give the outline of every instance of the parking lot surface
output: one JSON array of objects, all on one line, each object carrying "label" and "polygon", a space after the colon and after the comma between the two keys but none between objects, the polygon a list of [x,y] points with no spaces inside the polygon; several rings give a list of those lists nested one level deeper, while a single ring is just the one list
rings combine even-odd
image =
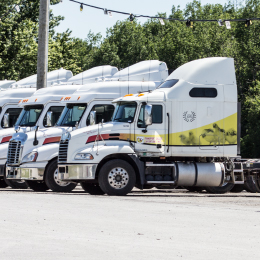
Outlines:
[{"label": "parking lot surface", "polygon": [[142,191],[136,190],[124,197],[91,196],[78,187],[71,193],[35,192],[31,190],[24,190],[0,189],[0,259],[88,259],[92,260],[99,259],[114,260],[150,259],[260,259],[260,195],[246,192],[217,195],[205,193],[192,193],[185,190],[159,190],[155,189]]}]

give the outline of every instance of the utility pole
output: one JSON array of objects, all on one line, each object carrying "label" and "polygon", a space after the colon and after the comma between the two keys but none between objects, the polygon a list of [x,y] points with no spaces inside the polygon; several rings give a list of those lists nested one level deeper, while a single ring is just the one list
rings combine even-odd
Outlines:
[{"label": "utility pole", "polygon": [[50,0],[40,0],[39,17],[39,23],[38,42],[38,46],[37,67],[37,89],[41,89],[42,88],[47,87],[47,83],[48,61],[48,46],[49,24],[49,6]]}]

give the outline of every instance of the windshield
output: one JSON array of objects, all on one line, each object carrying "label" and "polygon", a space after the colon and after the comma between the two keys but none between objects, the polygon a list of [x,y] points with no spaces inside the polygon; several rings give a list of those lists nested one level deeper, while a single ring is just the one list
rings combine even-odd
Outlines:
[{"label": "windshield", "polygon": [[112,121],[117,122],[133,122],[137,105],[136,102],[121,102],[117,103],[116,109],[114,114],[113,119]]},{"label": "windshield", "polygon": [[158,88],[170,88],[174,86],[179,80],[177,79],[171,79],[173,80],[168,80],[164,82],[160,85],[159,84]]},{"label": "windshield", "polygon": [[15,125],[18,126],[35,126],[37,122],[39,117],[41,114],[43,110],[43,105],[39,105],[37,106],[25,106],[20,115]]},{"label": "windshield", "polygon": [[87,106],[87,104],[68,104],[64,109],[57,123],[57,126],[68,126],[75,127],[77,121],[79,123]]}]

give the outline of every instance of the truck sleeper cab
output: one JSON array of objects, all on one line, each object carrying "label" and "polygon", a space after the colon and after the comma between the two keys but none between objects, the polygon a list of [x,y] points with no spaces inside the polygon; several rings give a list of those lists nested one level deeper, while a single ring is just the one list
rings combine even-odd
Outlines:
[{"label": "truck sleeper cab", "polygon": [[134,186],[143,187],[147,185],[152,186],[166,185],[173,186],[198,186],[220,188],[225,183],[231,183],[231,188],[234,183],[243,182],[243,176],[240,169],[233,169],[231,158],[237,157],[237,91],[233,58],[208,58],[190,62],[178,68],[154,91],[127,96],[114,100],[117,105],[112,122],[98,127],[89,127],[88,131],[77,130],[62,138],[60,142],[59,161],[59,175],[60,180],[76,182],[84,182],[85,188],[94,194],[106,193],[110,195],[126,195]]},{"label": "truck sleeper cab", "polygon": [[[154,89],[167,77],[168,73],[167,67],[165,63],[158,61],[145,61],[132,66],[112,75],[111,72],[111,78],[107,78],[103,81],[85,85],[81,87],[73,94],[62,98],[61,103],[66,105],[55,127],[51,127],[45,132],[45,136],[55,141],[47,142],[44,136],[40,137],[38,132],[38,139],[39,143],[37,147],[30,146],[25,143],[24,147],[23,154],[37,154],[34,161],[25,161],[17,168],[20,172],[17,176],[28,182],[30,186],[34,191],[51,189],[57,192],[71,191],[76,185],[72,183],[59,181],[57,177],[57,158],[59,147],[60,136],[69,134],[69,132],[103,122],[111,121],[114,110],[114,106],[112,100],[128,93],[131,91],[137,92],[141,90],[146,91],[150,89]],[[154,82],[143,81],[149,78],[153,78]],[[125,81],[126,74],[129,81]]]}]

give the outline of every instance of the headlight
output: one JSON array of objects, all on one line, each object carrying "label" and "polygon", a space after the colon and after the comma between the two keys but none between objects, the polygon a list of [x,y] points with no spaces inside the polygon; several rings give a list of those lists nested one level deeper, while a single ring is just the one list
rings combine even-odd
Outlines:
[{"label": "headlight", "polygon": [[86,153],[78,153],[77,155],[76,153],[75,160],[93,160],[94,158],[92,154]]},{"label": "headlight", "polygon": [[39,153],[35,151],[33,152],[32,152],[24,156],[22,160],[22,163],[27,162],[35,162],[37,158],[38,154]]}]

